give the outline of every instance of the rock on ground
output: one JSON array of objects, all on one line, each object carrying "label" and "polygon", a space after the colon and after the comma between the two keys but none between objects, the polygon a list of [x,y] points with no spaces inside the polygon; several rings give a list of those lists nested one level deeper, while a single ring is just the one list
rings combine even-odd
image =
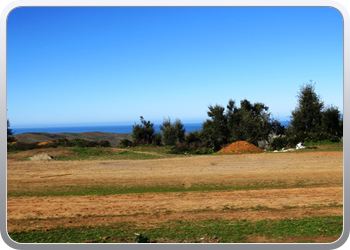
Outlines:
[{"label": "rock on ground", "polygon": [[35,161],[52,160],[53,160],[53,157],[47,154],[37,154],[39,155],[35,155],[31,157],[30,156],[30,160]]}]

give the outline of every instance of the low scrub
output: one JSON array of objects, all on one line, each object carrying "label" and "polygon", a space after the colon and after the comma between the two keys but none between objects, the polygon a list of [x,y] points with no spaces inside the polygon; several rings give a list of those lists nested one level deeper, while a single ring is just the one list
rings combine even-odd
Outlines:
[{"label": "low scrub", "polygon": [[213,150],[208,148],[204,147],[204,143],[191,143],[189,144],[185,142],[181,143],[177,142],[175,146],[172,146],[168,152],[170,154],[192,154],[196,155],[205,154],[213,154],[214,152]]},{"label": "low scrub", "polygon": [[13,143],[8,143],[7,146],[7,150],[8,152],[19,151],[31,150],[36,148],[40,148],[42,146],[38,146],[38,144],[37,142],[33,143],[15,142]]},{"label": "low scrub", "polygon": [[60,139],[47,142],[38,142],[30,143],[20,142],[8,143],[7,146],[7,150],[8,152],[29,150],[39,148],[48,148],[67,147],[110,147],[110,145],[109,141],[105,140],[99,141],[101,142],[87,140],[83,139],[78,139],[69,140],[66,138],[60,138]]},{"label": "low scrub", "polygon": [[298,135],[292,136],[282,136],[274,138],[272,142],[270,144],[270,149],[273,150],[280,150],[283,148],[293,148],[300,142],[302,142],[302,145],[308,147],[323,145],[342,145],[342,141],[338,138],[326,139],[321,140],[322,137],[317,137],[313,139],[309,138],[313,138],[309,132],[309,136],[303,139],[303,137]]},{"label": "low scrub", "polygon": [[133,146],[133,142],[132,141],[127,139],[124,139],[120,141],[119,148],[126,148],[131,147]]}]

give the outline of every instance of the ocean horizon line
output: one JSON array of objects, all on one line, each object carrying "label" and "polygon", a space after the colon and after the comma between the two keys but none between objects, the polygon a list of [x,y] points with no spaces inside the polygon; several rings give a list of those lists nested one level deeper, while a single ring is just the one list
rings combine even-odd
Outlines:
[{"label": "ocean horizon line", "polygon": [[[96,132],[102,132],[122,134],[125,133],[132,133],[132,129],[135,124],[131,125],[91,125],[77,126],[73,126],[41,127],[27,127],[29,128],[21,127],[9,127],[12,129],[13,135],[21,134],[26,133],[73,133]],[[186,133],[201,129],[203,123],[183,123]],[[153,124],[156,132],[160,131],[160,124]]]},{"label": "ocean horizon line", "polygon": [[[17,127],[9,127],[12,129],[13,135],[21,134],[26,133],[74,133],[97,132],[102,132],[122,134],[127,133],[132,133],[132,128],[135,124],[131,125],[95,125],[73,126],[65,126],[49,127],[51,126],[45,127],[36,127],[28,128],[22,127],[15,128]],[[197,130],[201,130],[203,122],[199,123],[183,123],[186,133],[192,132]],[[160,124],[154,124],[155,132],[160,132]],[[288,125],[289,121],[281,121],[281,125]]]}]

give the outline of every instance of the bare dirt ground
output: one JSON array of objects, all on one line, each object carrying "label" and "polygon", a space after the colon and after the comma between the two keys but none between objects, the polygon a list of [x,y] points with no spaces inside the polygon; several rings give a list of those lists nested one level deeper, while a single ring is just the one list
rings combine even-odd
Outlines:
[{"label": "bare dirt ground", "polygon": [[[314,152],[312,153],[281,153],[233,155],[214,155],[148,160],[65,161],[30,162],[9,160],[7,174],[8,190],[44,188],[65,185],[123,185],[127,186],[140,185],[176,184],[180,183],[185,187],[184,192],[102,195],[30,197],[9,197],[7,204],[8,231],[63,226],[107,224],[119,221],[148,222],[148,226],[160,222],[174,219],[193,220],[215,218],[259,220],[330,215],[343,215],[343,208],[335,205],[343,205],[343,152]],[[256,190],[194,191],[186,192],[186,188],[199,183],[211,184],[246,185],[256,183],[270,183],[283,182],[292,185],[281,188],[268,188]],[[305,184],[299,187],[298,183]]]}]

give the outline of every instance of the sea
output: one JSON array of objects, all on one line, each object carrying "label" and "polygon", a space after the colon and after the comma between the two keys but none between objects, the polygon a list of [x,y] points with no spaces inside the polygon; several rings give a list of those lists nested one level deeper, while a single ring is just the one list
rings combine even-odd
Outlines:
[{"label": "sea", "polygon": [[[27,133],[73,133],[94,132],[98,132],[119,133],[117,134],[124,133],[132,133],[133,125],[110,125],[106,126],[82,126],[60,127],[51,127],[29,128],[20,128],[10,127],[14,135],[18,134]],[[185,132],[187,133],[202,129],[202,123],[184,123]],[[160,131],[160,124],[153,124],[156,132]],[[288,125],[288,121],[281,121],[281,125]]]},{"label": "sea", "polygon": [[[27,133],[73,133],[94,132],[98,132],[119,133],[117,134],[124,133],[132,133],[133,125],[111,125],[107,126],[85,126],[63,127],[52,127],[30,128],[20,128],[10,127],[14,135],[18,134]],[[201,130],[202,126],[202,123],[189,123],[184,125],[185,131],[186,133],[191,132],[197,130]],[[156,132],[160,131],[160,124],[153,124]]]}]

